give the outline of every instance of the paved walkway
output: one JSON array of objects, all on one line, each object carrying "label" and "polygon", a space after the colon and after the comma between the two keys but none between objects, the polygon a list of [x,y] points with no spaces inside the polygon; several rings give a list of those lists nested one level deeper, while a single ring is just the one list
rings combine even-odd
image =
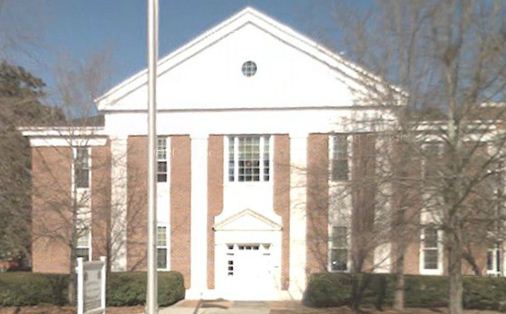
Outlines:
[{"label": "paved walkway", "polygon": [[182,304],[162,309],[160,309],[159,314],[231,314],[269,314],[270,310],[269,305],[265,302],[238,302],[240,301],[232,302],[218,302],[202,301],[204,302]]}]

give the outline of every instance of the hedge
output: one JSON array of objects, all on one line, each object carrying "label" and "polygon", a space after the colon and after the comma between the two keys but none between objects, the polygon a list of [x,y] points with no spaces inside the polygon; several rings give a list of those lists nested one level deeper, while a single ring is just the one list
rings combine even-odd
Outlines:
[{"label": "hedge", "polygon": [[[353,279],[352,274],[340,273],[317,273],[310,277],[304,296],[304,303],[309,306],[318,307],[324,307],[350,305]],[[444,276],[405,275],[405,306],[410,307],[424,307],[429,308],[447,306],[448,302],[448,278]],[[506,278],[464,276],[464,308],[470,309],[493,310],[498,310],[503,307],[506,300]],[[360,274],[355,277],[358,282],[367,282],[362,301],[363,305],[393,305],[395,278],[395,274]]]},{"label": "hedge", "polygon": [[[108,281],[107,290],[107,304],[111,306],[127,306],[145,304],[147,278],[145,272],[125,272],[121,273],[112,273]],[[177,272],[158,272],[158,304],[161,306],[168,306],[184,298],[185,292],[183,276]]]},{"label": "hedge", "polygon": [[42,274],[26,272],[4,272],[0,274],[0,307],[5,306],[17,306],[30,305],[47,304],[64,305],[66,301],[68,281],[68,275],[46,274]]},{"label": "hedge", "polygon": [[[26,272],[6,272],[0,274],[0,307],[7,306],[18,306],[48,304],[61,305],[67,304],[67,291],[69,276],[58,274],[45,274]],[[116,272],[111,273],[107,281],[107,306],[122,306],[141,305],[145,304],[146,284],[146,272]],[[168,306],[184,298],[185,292],[183,277],[179,272],[160,272],[158,275],[158,302],[160,306]]]}]

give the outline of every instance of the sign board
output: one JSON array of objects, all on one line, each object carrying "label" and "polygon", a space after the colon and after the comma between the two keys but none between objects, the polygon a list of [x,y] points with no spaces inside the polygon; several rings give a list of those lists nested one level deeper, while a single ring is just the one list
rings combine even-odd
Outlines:
[{"label": "sign board", "polygon": [[106,304],[105,300],[106,280],[106,258],[101,256],[100,261],[83,262],[83,258],[78,258],[76,270],[77,276],[77,292],[78,300],[77,304],[78,308],[78,314],[92,314],[105,313]]}]

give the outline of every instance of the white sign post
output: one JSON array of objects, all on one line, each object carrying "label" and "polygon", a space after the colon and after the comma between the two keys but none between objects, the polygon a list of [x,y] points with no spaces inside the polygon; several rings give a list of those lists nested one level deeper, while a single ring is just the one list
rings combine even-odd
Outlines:
[{"label": "white sign post", "polygon": [[83,262],[83,258],[77,258],[77,265],[76,269],[77,277],[77,314],[105,314],[106,304],[106,259],[103,255],[98,261]]}]

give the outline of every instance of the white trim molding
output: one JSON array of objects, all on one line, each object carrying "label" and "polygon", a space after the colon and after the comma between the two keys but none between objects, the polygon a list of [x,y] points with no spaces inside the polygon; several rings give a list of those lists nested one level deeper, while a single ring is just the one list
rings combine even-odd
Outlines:
[{"label": "white trim molding", "polygon": [[38,137],[36,138],[30,138],[30,147],[67,147],[90,146],[105,146],[107,142],[107,137],[95,138],[74,138],[52,137]]},{"label": "white trim molding", "polygon": [[[353,138],[353,134],[349,133],[331,133],[328,137],[328,158],[329,162],[328,169],[328,184],[329,188],[328,193],[329,202],[328,215],[328,234],[329,238],[328,245],[328,259],[327,268],[329,272],[348,272],[351,267],[351,229],[352,207],[352,198],[349,189],[350,187],[349,182],[351,179],[352,171],[351,173],[353,158],[353,147],[352,142]],[[332,269],[332,251],[333,245],[332,240],[334,227],[346,227],[348,231],[346,236],[347,238],[348,254],[346,266],[346,270],[338,271]],[[334,138],[337,136],[346,136],[347,153],[348,159],[347,158],[348,168],[347,179],[339,180],[333,180],[332,174],[333,170],[334,146]]]},{"label": "white trim molding", "polygon": [[307,209],[307,163],[308,133],[290,133],[290,160],[291,164],[290,171],[290,233],[289,274],[289,293],[292,298],[297,299],[301,299],[306,286],[306,271],[307,257],[306,244],[307,219],[306,215]]},{"label": "white trim molding", "polygon": [[207,202],[208,190],[208,140],[209,134],[197,133],[190,134],[191,142],[191,238],[191,283],[190,288],[187,292],[190,298],[202,298],[207,290],[207,245],[208,241],[207,236],[207,226],[208,206]]},{"label": "white trim molding", "polygon": [[171,164],[172,160],[171,147],[171,136],[162,135],[161,137],[165,138],[165,158],[159,159],[159,161],[166,161],[166,182],[157,182],[157,221],[159,225],[168,227],[166,236],[167,240],[167,244],[166,246],[168,251],[167,258],[167,269],[163,270],[171,270],[171,230],[171,197],[170,193],[171,177]]}]

